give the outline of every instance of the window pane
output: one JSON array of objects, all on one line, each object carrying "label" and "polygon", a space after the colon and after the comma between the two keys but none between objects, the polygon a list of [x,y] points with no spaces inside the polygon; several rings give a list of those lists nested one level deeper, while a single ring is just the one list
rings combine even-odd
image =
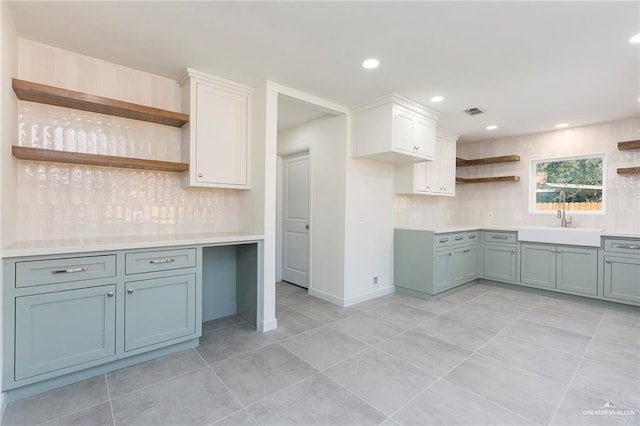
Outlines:
[{"label": "window pane", "polygon": [[566,195],[566,210],[581,211],[602,211],[603,189],[603,156],[553,161],[540,161],[535,163],[536,181],[535,193],[536,211],[555,210],[559,208],[560,191],[564,191]]}]

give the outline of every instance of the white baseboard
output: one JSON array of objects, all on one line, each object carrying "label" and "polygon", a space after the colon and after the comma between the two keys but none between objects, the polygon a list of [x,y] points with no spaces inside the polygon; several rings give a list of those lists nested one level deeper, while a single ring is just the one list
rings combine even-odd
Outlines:
[{"label": "white baseboard", "polygon": [[337,297],[333,295],[313,288],[309,288],[308,291],[309,295],[316,297],[323,300],[341,307],[345,307],[344,303],[345,303],[344,299]]},{"label": "white baseboard", "polygon": [[262,322],[259,326],[259,330],[257,331],[265,332],[276,329],[277,327],[277,319],[274,318],[274,319]]},{"label": "white baseboard", "polygon": [[394,293],[395,288],[392,286],[376,290],[356,296],[349,298],[345,299],[343,307],[346,307],[369,300],[389,294]]}]

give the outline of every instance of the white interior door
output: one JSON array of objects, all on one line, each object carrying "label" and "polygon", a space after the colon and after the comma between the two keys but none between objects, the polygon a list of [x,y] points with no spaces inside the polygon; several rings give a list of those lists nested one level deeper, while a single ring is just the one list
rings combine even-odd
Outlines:
[{"label": "white interior door", "polygon": [[283,201],[282,280],[308,288],[309,249],[309,154],[288,156],[283,159]]}]

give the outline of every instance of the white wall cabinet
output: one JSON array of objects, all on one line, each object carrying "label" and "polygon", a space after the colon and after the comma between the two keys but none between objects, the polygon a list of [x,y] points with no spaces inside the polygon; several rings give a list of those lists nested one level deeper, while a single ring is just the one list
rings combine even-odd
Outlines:
[{"label": "white wall cabinet", "polygon": [[190,113],[190,122],[182,128],[182,161],[188,159],[190,164],[187,182],[187,186],[244,189],[251,189],[251,128],[252,98],[253,90],[249,87],[208,75],[189,68],[179,83],[182,88],[182,109]]},{"label": "white wall cabinet", "polygon": [[436,131],[435,126],[439,114],[419,104],[393,94],[360,105],[352,109],[352,158],[366,158],[390,162],[409,162],[434,160],[436,155],[435,140]]},{"label": "white wall cabinet", "polygon": [[395,193],[406,193],[447,196],[455,196],[456,149],[456,145],[457,137],[440,131],[438,131],[436,137],[436,155],[434,161],[409,164],[405,163],[401,164],[396,164],[395,171]]}]

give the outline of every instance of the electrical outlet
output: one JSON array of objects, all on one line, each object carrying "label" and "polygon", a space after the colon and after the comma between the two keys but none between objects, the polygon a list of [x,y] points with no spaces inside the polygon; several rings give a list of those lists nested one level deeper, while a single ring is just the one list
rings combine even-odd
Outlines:
[{"label": "electrical outlet", "polygon": [[143,213],[141,210],[134,210],[132,214],[133,223],[135,224],[139,224],[143,223],[144,218]]},{"label": "electrical outlet", "polygon": [[374,276],[372,282],[373,286],[377,286],[378,284],[378,276]]},{"label": "electrical outlet", "polygon": [[487,216],[489,220],[492,220],[494,217],[494,213],[492,212],[488,212]]}]

